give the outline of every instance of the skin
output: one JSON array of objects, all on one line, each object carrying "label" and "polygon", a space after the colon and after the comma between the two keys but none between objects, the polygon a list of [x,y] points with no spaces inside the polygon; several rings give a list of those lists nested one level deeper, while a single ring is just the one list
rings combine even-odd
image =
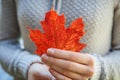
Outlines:
[{"label": "skin", "polygon": [[65,50],[55,49],[56,48],[51,48],[49,49],[48,49],[46,54],[44,54],[41,56],[44,63],[50,67],[49,70],[51,73],[56,79],[57,80],[87,80],[93,75],[94,71],[94,57],[92,55],[88,54],[84,54],[76,52],[69,51]]},{"label": "skin", "polygon": [[55,80],[55,79],[51,74],[49,71],[49,69],[47,65],[38,63],[35,63],[31,65],[28,71],[28,80]]}]

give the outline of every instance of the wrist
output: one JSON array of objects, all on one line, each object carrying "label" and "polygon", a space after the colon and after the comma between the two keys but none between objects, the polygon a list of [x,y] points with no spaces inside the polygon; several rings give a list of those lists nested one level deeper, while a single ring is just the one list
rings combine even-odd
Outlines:
[{"label": "wrist", "polygon": [[44,64],[39,62],[35,62],[31,64],[28,69],[28,74],[32,72],[32,70],[36,68],[36,66],[42,66]]},{"label": "wrist", "polygon": [[28,71],[30,66],[34,63],[42,63],[42,61],[40,57],[34,54],[35,55],[28,53],[30,52],[25,51],[21,53],[21,57],[20,55],[19,61],[17,65],[17,70],[22,76],[23,77],[26,79],[28,78]]},{"label": "wrist", "polygon": [[35,62],[31,64],[28,69],[28,75],[27,75],[29,78],[29,75],[33,75],[31,74],[37,70],[36,67],[38,66],[42,66],[44,64],[39,62]]}]

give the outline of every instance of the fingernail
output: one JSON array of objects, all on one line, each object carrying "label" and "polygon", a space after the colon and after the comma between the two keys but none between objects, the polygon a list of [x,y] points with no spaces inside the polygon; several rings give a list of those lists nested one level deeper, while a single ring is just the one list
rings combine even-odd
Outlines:
[{"label": "fingernail", "polygon": [[47,54],[54,54],[54,50],[50,48],[47,50]]},{"label": "fingernail", "polygon": [[48,57],[45,53],[44,55],[43,53],[42,58],[47,59],[48,59]]}]

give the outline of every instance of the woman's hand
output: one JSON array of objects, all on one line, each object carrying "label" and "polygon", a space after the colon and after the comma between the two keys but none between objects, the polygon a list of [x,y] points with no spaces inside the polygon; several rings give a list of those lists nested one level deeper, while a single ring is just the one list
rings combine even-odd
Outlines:
[{"label": "woman's hand", "polygon": [[94,71],[94,59],[91,55],[87,54],[83,54],[75,52],[63,50],[51,48],[52,49],[48,49],[47,54],[46,56],[46,54],[42,55],[42,59],[44,63],[50,66],[50,71],[54,77],[58,80],[87,80],[93,75]]},{"label": "woman's hand", "polygon": [[54,80],[54,78],[49,71],[48,66],[47,66],[44,64],[35,63],[31,65],[28,72],[28,80]]}]

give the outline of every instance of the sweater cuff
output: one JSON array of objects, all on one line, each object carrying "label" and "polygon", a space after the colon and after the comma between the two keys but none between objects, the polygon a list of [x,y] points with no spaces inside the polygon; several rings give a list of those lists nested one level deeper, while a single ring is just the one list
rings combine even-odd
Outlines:
[{"label": "sweater cuff", "polygon": [[35,62],[42,63],[42,61],[40,57],[34,54],[30,54],[29,52],[25,51],[24,50],[21,54],[21,58],[20,56],[19,59],[17,63],[16,68],[17,70],[15,71],[19,71],[17,72],[21,75],[17,77],[19,77],[23,76],[23,78],[27,79],[28,71],[29,68],[32,63],[37,63]]},{"label": "sweater cuff", "polygon": [[93,55],[95,60],[94,69],[95,71],[93,75],[90,79],[91,80],[99,80],[102,74],[103,68],[102,60],[101,56],[99,56],[95,54]]}]

